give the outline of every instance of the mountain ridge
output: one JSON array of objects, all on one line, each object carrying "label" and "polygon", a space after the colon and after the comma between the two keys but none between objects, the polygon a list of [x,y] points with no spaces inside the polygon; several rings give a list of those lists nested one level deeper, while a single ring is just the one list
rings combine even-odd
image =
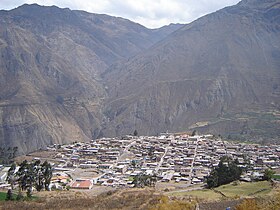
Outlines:
[{"label": "mountain ridge", "polygon": [[[141,132],[147,131],[154,134],[166,130],[179,131],[191,129],[199,129],[204,132],[211,132],[229,136],[234,134],[238,138],[243,137],[246,129],[248,134],[245,138],[259,140],[265,138],[265,132],[273,134],[271,139],[276,139],[280,132],[277,127],[279,107],[279,65],[279,17],[279,1],[267,1],[257,5],[252,1],[241,2],[235,6],[225,8],[214,13],[205,16],[181,28],[154,46],[147,52],[141,53],[134,58],[110,68],[104,75],[105,83],[112,85],[108,89],[109,98],[106,109],[109,124],[111,124],[112,130],[106,124],[104,134],[111,133],[116,128],[116,135],[135,129]],[[254,113],[256,118],[260,118],[270,112],[274,113],[272,122],[247,117],[250,112]],[[270,125],[271,127],[262,130],[260,127]],[[198,123],[206,126],[194,126]],[[221,121],[217,126],[217,122]]]},{"label": "mountain ridge", "polygon": [[0,144],[6,148],[17,146],[20,154],[27,153],[55,143],[61,144],[76,141],[87,141],[93,138],[105,136],[117,136],[131,133],[136,129],[139,134],[152,135],[168,130],[173,132],[189,130],[219,134],[234,139],[252,140],[257,142],[268,141],[277,143],[279,135],[280,97],[280,9],[279,0],[270,1],[244,0],[234,6],[228,7],[203,17],[187,25],[171,25],[157,29],[149,29],[125,19],[55,7],[44,7],[37,5],[25,5],[11,11],[0,11],[0,106]]},{"label": "mountain ridge", "polygon": [[[54,7],[44,7],[37,5],[24,5],[16,9],[9,11],[0,11],[0,17],[1,26],[0,33],[0,73],[0,90],[0,137],[1,145],[7,148],[17,146],[21,154],[45,147],[50,144],[90,140],[99,133],[102,116],[103,97],[106,97],[105,90],[100,81],[100,74],[110,65],[116,61],[136,54],[154,44],[158,39],[168,34],[165,29],[162,35],[159,30],[155,32],[140,25],[124,19],[111,17],[106,15],[98,15]],[[176,30],[176,27],[169,31]]]}]

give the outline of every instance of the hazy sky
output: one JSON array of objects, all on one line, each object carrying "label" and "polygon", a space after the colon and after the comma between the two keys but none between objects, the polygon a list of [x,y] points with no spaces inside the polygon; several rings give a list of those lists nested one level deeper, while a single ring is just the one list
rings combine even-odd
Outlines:
[{"label": "hazy sky", "polygon": [[99,13],[123,17],[151,28],[161,27],[170,23],[188,23],[204,15],[215,11],[227,6],[233,5],[239,2],[241,0],[0,0],[0,9],[12,9],[26,3],[30,4],[35,3],[48,6],[55,5],[64,8],[83,10],[94,13]]}]

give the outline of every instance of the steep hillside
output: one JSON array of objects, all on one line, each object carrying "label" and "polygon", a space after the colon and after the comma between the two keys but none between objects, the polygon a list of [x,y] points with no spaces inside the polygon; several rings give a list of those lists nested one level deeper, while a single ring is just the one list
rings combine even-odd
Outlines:
[{"label": "steep hillside", "polygon": [[29,152],[52,143],[59,143],[88,140],[99,134],[100,125],[103,118],[102,105],[105,95],[104,87],[100,83],[100,74],[110,65],[114,62],[134,55],[149,47],[181,26],[172,26],[168,32],[165,28],[154,31],[125,19],[104,15],[92,14],[81,11],[73,11],[56,7],[45,7],[34,4],[32,5],[25,5],[10,11],[0,11],[0,134],[0,141],[1,147],[19,147],[19,153]]},{"label": "steep hillside", "polygon": [[106,135],[117,135],[130,132],[137,128],[139,134],[154,134],[164,131],[182,131],[188,129],[193,129],[225,135],[230,138],[244,138],[256,140],[278,140],[280,133],[280,33],[280,0],[244,0],[235,6],[229,7],[203,17],[180,29],[147,51],[131,59],[113,66],[104,73],[105,83],[107,87],[109,97],[106,103],[106,114],[107,118],[102,133]]}]

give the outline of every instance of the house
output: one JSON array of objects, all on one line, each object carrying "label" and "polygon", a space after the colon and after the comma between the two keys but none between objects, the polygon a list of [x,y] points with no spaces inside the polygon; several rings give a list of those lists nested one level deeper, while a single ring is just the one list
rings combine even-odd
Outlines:
[{"label": "house", "polygon": [[90,181],[92,180],[77,180],[71,184],[70,187],[74,189],[92,189],[93,185],[94,184]]},{"label": "house", "polygon": [[8,172],[10,168],[11,167],[4,167],[0,172],[0,182],[4,183],[6,180]]},{"label": "house", "polygon": [[67,183],[70,179],[70,177],[69,176],[57,175],[58,176],[54,176],[51,178],[51,182],[54,183]]}]

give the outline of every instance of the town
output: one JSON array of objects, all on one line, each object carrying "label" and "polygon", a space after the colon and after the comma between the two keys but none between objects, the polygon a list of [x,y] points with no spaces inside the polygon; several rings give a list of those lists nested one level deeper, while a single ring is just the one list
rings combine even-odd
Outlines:
[{"label": "town", "polygon": [[[52,164],[53,170],[53,177],[50,185],[50,189],[62,189],[67,186],[74,189],[91,189],[94,185],[116,187],[132,187],[136,184],[133,181],[135,177],[141,174],[147,175],[155,178],[155,182],[170,182],[182,184],[186,187],[198,184],[203,184],[206,178],[214,167],[218,165],[220,158],[224,156],[228,156],[238,160],[239,166],[245,169],[241,177],[241,181],[249,181],[261,180],[265,169],[279,170],[280,166],[280,145],[263,145],[232,142],[225,141],[218,137],[211,135],[192,135],[184,133],[174,134],[168,133],[164,133],[158,136],[137,136],[129,135],[119,138],[104,138],[93,140],[89,142],[78,142],[68,145],[51,145],[46,150],[56,154],[47,160]],[[6,179],[9,168],[1,166],[0,177],[1,187],[7,187]],[[39,160],[41,157],[33,157],[34,160]]]}]

